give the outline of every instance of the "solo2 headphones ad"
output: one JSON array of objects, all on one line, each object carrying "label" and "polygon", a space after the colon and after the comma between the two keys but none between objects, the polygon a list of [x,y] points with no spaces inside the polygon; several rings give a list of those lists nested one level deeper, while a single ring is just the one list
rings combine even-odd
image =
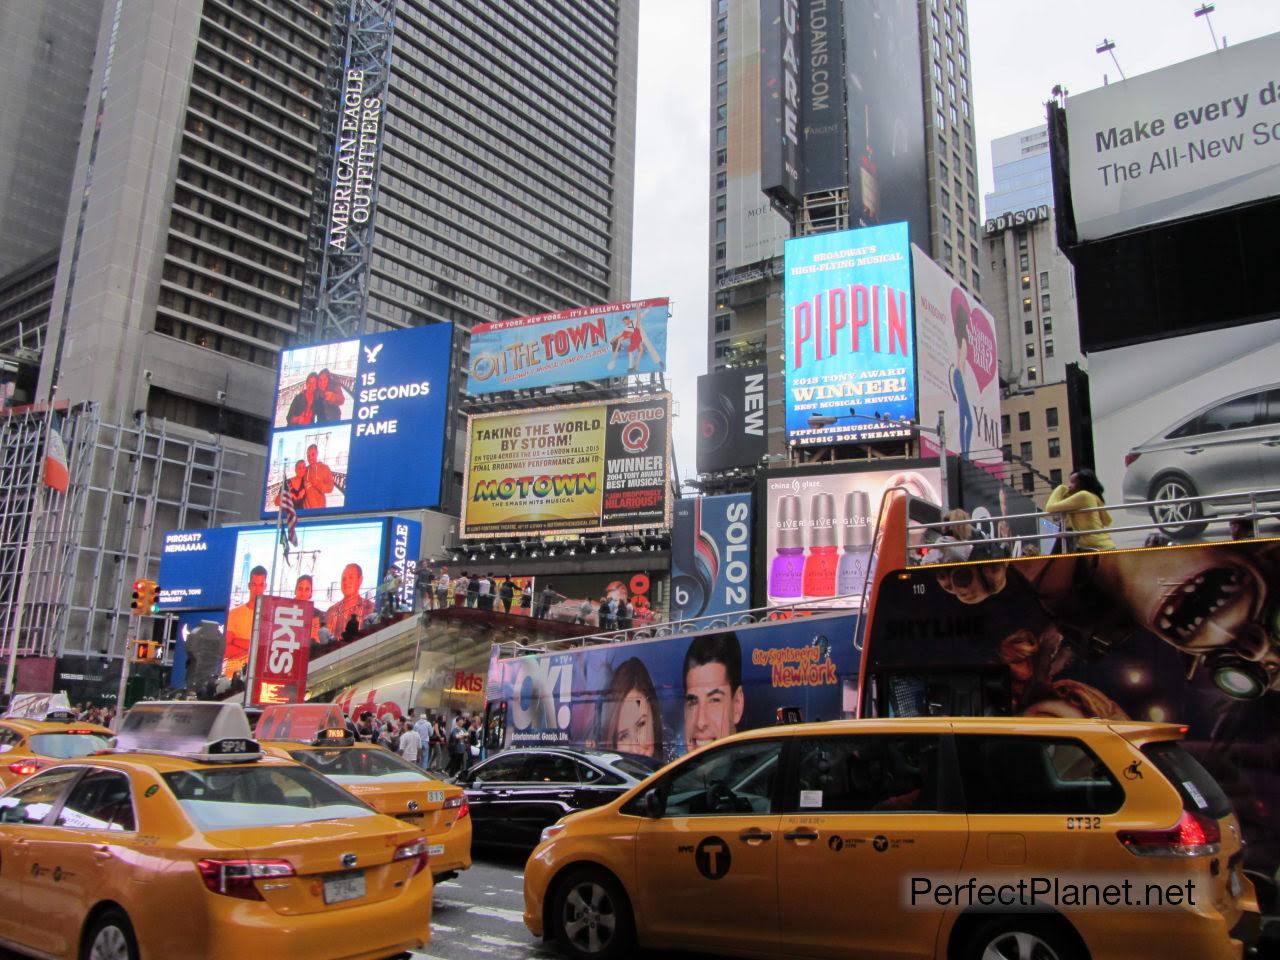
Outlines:
[{"label": "solo2 headphones ad", "polygon": [[751,608],[751,494],[733,494],[680,500],[675,504],[673,532],[672,583],[672,615],[677,619],[737,613]]}]

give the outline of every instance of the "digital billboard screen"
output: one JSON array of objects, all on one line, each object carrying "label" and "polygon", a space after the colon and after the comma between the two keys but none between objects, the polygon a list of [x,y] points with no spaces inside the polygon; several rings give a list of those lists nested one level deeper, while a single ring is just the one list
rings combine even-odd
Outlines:
[{"label": "digital billboard screen", "polygon": [[306,346],[282,351],[262,509],[264,518],[276,516],[283,486],[287,483],[300,516],[429,507],[439,504],[443,447],[447,417],[452,325],[436,324],[364,336],[341,342]]},{"label": "digital billboard screen", "polygon": [[698,428],[696,452],[697,470],[701,473],[756,466],[767,453],[767,367],[759,366],[730,368],[699,376],[697,384],[698,406]]},{"label": "digital billboard screen", "polygon": [[574,404],[470,417],[460,534],[465,537],[495,537],[511,534],[620,530],[669,526],[670,395],[659,394],[650,399]]},{"label": "digital billboard screen", "polygon": [[663,298],[573,309],[555,313],[477,324],[471,329],[467,393],[476,395],[660,372],[665,369],[669,301]]},{"label": "digital billboard screen", "polygon": [[[900,427],[848,417],[852,408],[859,416],[912,421],[916,418],[915,336],[908,228],[906,222],[787,240],[785,250],[784,323],[787,441],[800,445],[857,442],[909,435]],[[808,419],[814,415],[844,417],[831,425],[811,427]]]}]

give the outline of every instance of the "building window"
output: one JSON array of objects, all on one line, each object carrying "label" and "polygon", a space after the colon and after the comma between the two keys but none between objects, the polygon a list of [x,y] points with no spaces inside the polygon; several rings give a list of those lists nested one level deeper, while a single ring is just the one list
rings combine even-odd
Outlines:
[{"label": "building window", "polygon": [[726,235],[726,220],[720,219],[716,221],[715,233],[716,239],[725,239]]},{"label": "building window", "polygon": [[1031,289],[1031,280],[1030,276],[1024,274],[1021,278],[1021,285],[1022,289],[1027,290]]},{"label": "building window", "polygon": [[967,118],[971,116],[970,111],[970,106],[968,100],[961,98],[961,111],[963,116]]},{"label": "building window", "polygon": [[950,34],[945,37],[946,48],[947,46],[948,53],[955,53],[955,44],[954,39]]},{"label": "building window", "polygon": [[931,13],[930,17],[932,29],[935,34],[942,33],[939,19],[936,13]]},{"label": "building window", "polygon": [[1052,437],[1048,439],[1048,453],[1050,458],[1057,458],[1061,456],[1061,442],[1059,437]]},{"label": "building window", "polygon": [[727,18],[722,18],[718,20],[717,27],[717,35],[724,36],[727,32]]},{"label": "building window", "polygon": [[952,125],[954,126],[959,123],[959,116],[956,108],[954,104],[950,104],[948,108],[949,113]]},{"label": "building window", "polygon": [[1027,343],[1025,346],[1026,357],[1030,358],[1034,358],[1035,354],[1035,343]]},{"label": "building window", "polygon": [[940,201],[943,206],[949,206],[950,202],[950,194],[945,186],[940,188]]},{"label": "building window", "polygon": [[728,340],[715,341],[714,348],[714,356],[717,361],[728,357],[731,353],[731,346]]},{"label": "building window", "polygon": [[727,61],[721,61],[717,63],[716,74],[716,79],[719,81],[727,81]]},{"label": "building window", "polygon": [[972,274],[973,289],[976,291],[980,290],[981,286],[981,280],[979,272],[975,269]]},{"label": "building window", "polygon": [[715,253],[717,260],[724,261],[726,254],[726,244],[722,242],[716,244]]},{"label": "building window", "polygon": [[1001,428],[1002,434],[1008,434],[1010,430],[1010,415],[1006,414],[1001,414]]},{"label": "building window", "polygon": [[1024,321],[1024,335],[1031,336],[1034,331],[1034,322],[1031,318]]},{"label": "building window", "polygon": [[[944,160],[940,158],[939,161],[939,169],[941,177],[944,180],[950,175],[946,164]],[[951,232],[949,226],[946,231],[947,233]]]},{"label": "building window", "polygon": [[943,247],[944,253],[944,259],[949,263],[953,256],[953,249],[950,242],[944,241]]},{"label": "building window", "polygon": [[944,112],[940,109],[935,110],[935,118],[937,126],[939,130],[946,130],[946,122]]},{"label": "building window", "polygon": [[1012,461],[1012,448],[1010,444],[1002,445],[1002,459],[1006,462]]},{"label": "building window", "polygon": [[1046,270],[1039,273],[1039,285],[1042,290],[1048,289],[1049,283],[1049,274]]},{"label": "building window", "polygon": [[1044,333],[1049,334],[1053,332],[1052,321],[1052,317],[1046,315],[1043,320]]},{"label": "building window", "polygon": [[1033,305],[1033,300],[1029,297],[1025,297],[1022,302],[1023,310],[1025,312],[1031,312]]},{"label": "building window", "polygon": [[1035,382],[1037,379],[1037,369],[1034,365],[1027,368],[1027,378],[1029,382]]},{"label": "building window", "polygon": [[1044,341],[1044,355],[1046,358],[1050,358],[1054,356],[1054,340],[1046,338]]},{"label": "building window", "polygon": [[717,84],[717,102],[723,102],[727,100],[727,82],[723,82]]},{"label": "building window", "polygon": [[1031,429],[1031,415],[1029,411],[1024,411],[1018,413],[1018,426],[1020,431],[1027,431]]},{"label": "building window", "polygon": [[943,213],[942,216],[942,229],[943,235],[949,237],[952,231],[952,222],[950,218],[947,214]]},{"label": "building window", "polygon": [[716,133],[716,142],[717,146],[727,146],[727,128],[722,126],[717,128]]},{"label": "building window", "polygon": [[951,100],[954,101],[957,99],[957,92],[955,82],[952,80],[948,80],[948,90]]},{"label": "building window", "polygon": [[1021,254],[1019,258],[1019,267],[1021,271],[1025,271],[1029,270],[1029,254]]},{"label": "building window", "polygon": [[1063,473],[1061,468],[1052,468],[1049,472],[1050,481],[1055,487],[1062,484]]},{"label": "building window", "polygon": [[1041,306],[1044,311],[1050,309],[1050,294],[1046,293],[1041,295]]},{"label": "building window", "polygon": [[727,186],[727,173],[722,171],[717,173],[715,184],[717,190],[725,190]]},{"label": "building window", "polygon": [[719,58],[723,58],[727,56],[727,40],[722,39],[717,42],[717,55]]},{"label": "building window", "polygon": [[949,75],[954,77],[956,73],[955,61],[952,58],[948,57],[947,62],[948,71]]},{"label": "building window", "polygon": [[1024,229],[1019,229],[1016,233],[1019,251],[1020,250],[1026,251],[1028,245],[1027,235]]},{"label": "building window", "polygon": [[932,48],[933,54],[936,59],[941,59],[941,49],[938,38],[935,36],[932,40]]},{"label": "building window", "polygon": [[727,150],[723,149],[718,150],[716,155],[717,165],[724,166],[727,162]]},{"label": "building window", "polygon": [[1051,429],[1059,427],[1059,412],[1057,407],[1050,407],[1046,409],[1046,426]]},{"label": "building window", "polygon": [[1031,461],[1033,454],[1033,443],[1030,441],[1022,441],[1020,444],[1020,458],[1025,461]]},{"label": "building window", "polygon": [[727,201],[725,194],[717,194],[715,208],[717,213],[721,213],[726,211]]},{"label": "building window", "polygon": [[932,65],[933,67],[933,72],[936,83],[941,84],[943,79],[943,75],[941,66],[939,62],[935,60]]},{"label": "building window", "polygon": [[1027,493],[1033,492],[1034,486],[1034,479],[1032,473],[1026,472],[1022,474],[1021,482],[1023,491]]},{"label": "building window", "polygon": [[731,315],[727,314],[724,314],[715,316],[714,323],[714,333],[719,334],[728,333],[731,326]]}]

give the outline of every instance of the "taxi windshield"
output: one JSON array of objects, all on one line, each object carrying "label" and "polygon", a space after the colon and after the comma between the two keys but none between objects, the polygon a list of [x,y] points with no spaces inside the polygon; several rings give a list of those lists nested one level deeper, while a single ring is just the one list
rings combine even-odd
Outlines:
[{"label": "taxi windshield", "polygon": [[329,777],[337,783],[346,785],[376,782],[417,782],[430,779],[416,766],[385,750],[358,747],[344,748],[290,751],[292,758]]},{"label": "taxi windshield", "polygon": [[66,759],[87,756],[101,750],[108,749],[110,745],[109,738],[95,733],[50,733],[32,735],[28,741],[29,751],[40,756],[61,759]]},{"label": "taxi windshield", "polygon": [[332,819],[375,816],[374,810],[328,781],[305,768],[288,766],[239,766],[182,770],[163,774],[165,781],[194,825],[202,830],[299,824]]}]

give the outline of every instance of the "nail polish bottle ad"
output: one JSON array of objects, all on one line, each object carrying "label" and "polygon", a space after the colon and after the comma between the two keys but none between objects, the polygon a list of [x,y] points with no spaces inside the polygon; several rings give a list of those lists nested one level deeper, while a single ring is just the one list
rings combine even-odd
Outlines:
[{"label": "nail polish bottle ad", "polygon": [[775,533],[776,542],[775,553],[770,566],[768,582],[768,593],[770,601],[784,603],[799,600],[802,595],[803,572],[805,567],[804,548],[804,533],[801,527],[801,502],[799,497],[792,495],[782,496],[779,502]]},{"label": "nail polish bottle ad", "polygon": [[810,501],[809,550],[804,562],[803,579],[803,593],[806,598],[826,598],[834,595],[838,562],[835,497],[827,492],[813,495]]},{"label": "nail polish bottle ad", "polygon": [[838,563],[836,581],[836,594],[841,597],[862,596],[865,587],[872,554],[872,525],[869,496],[865,491],[851,491],[846,495],[842,542],[843,550]]}]

